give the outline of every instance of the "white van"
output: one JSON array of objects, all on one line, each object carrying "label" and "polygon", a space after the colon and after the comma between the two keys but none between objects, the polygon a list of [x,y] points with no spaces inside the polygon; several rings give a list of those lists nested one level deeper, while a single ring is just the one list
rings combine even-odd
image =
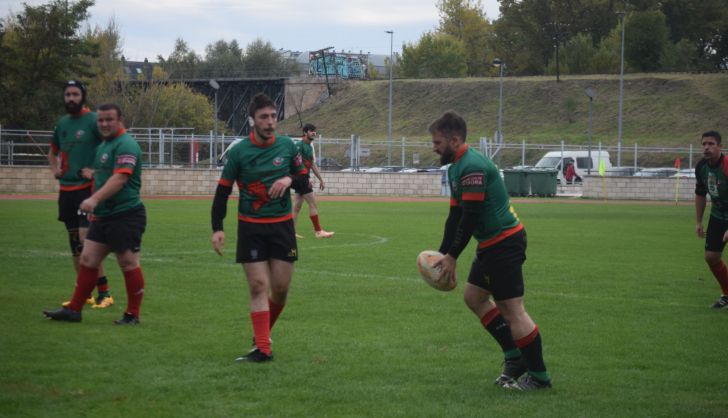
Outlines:
[{"label": "white van", "polygon": [[599,165],[600,158],[603,162],[606,170],[610,169],[612,165],[607,151],[591,150],[591,160],[589,157],[589,151],[571,151],[565,150],[563,151],[554,151],[546,153],[537,163],[535,167],[542,168],[553,168],[558,170],[558,181],[562,184],[566,184],[565,175],[569,163],[573,163],[576,174],[580,179],[587,175],[591,168],[591,175],[598,175]]}]

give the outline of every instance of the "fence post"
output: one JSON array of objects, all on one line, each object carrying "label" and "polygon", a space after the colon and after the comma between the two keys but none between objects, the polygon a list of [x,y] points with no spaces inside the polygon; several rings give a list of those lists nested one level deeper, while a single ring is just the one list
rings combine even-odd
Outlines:
[{"label": "fence post", "polygon": [[322,139],[323,141],[322,135],[319,135],[318,140],[319,138],[318,145],[318,156],[316,157],[317,163],[322,157],[323,159],[322,148]]},{"label": "fence post", "polygon": [[525,163],[525,145],[526,141],[524,140],[522,140],[522,153],[521,165],[523,166],[527,165]]},{"label": "fence post", "polygon": [[692,142],[689,146],[689,167],[692,171],[693,165],[692,167],[693,151],[693,147]]},{"label": "fence post", "polygon": [[402,137],[401,142],[402,146],[401,151],[401,167],[405,167],[405,137]]},{"label": "fence post", "polygon": [[159,163],[160,167],[163,166],[164,162],[164,156],[165,152],[164,147],[164,136],[162,130],[160,129],[162,128],[158,129],[159,143]]},{"label": "fence post", "polygon": [[213,166],[213,132],[212,129],[209,133],[209,165],[211,169]]},{"label": "fence post", "polygon": [[636,142],[634,145],[634,162],[633,167],[635,174],[637,170],[638,158],[638,145]]}]

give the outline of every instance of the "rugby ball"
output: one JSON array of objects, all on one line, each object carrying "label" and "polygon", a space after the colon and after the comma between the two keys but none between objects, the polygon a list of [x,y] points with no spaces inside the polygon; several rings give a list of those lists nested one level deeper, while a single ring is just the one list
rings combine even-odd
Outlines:
[{"label": "rugby ball", "polygon": [[451,282],[441,278],[441,267],[433,267],[433,264],[440,260],[444,255],[438,251],[426,250],[420,253],[417,258],[417,267],[424,281],[432,287],[438,290],[445,291],[450,291],[456,287],[456,281]]}]

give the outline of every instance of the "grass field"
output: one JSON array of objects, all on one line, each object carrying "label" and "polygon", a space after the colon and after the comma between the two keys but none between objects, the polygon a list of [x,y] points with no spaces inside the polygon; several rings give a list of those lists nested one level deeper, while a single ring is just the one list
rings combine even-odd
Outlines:
[{"label": "grass field", "polygon": [[[726,416],[728,405],[724,367],[728,342],[728,312],[708,309],[720,291],[702,259],[702,242],[694,237],[693,207],[643,204],[577,204],[542,201],[514,204],[530,237],[526,266],[526,306],[542,331],[546,361],[554,382],[553,390],[536,393],[512,393],[493,386],[502,360],[498,348],[462,302],[462,282],[454,292],[440,293],[426,286],[417,275],[414,260],[419,250],[438,247],[448,203],[375,203],[323,202],[320,209],[324,228],[337,231],[333,240],[314,240],[308,219],[301,219],[300,255],[288,304],[272,333],[275,361],[268,364],[235,364],[232,359],[249,349],[252,334],[247,309],[247,290],[241,267],[233,262],[235,232],[232,205],[227,221],[227,251],[223,259],[210,250],[209,201],[147,200],[149,221],[143,247],[143,265],[147,283],[140,327],[116,328],[110,322],[121,316],[126,300],[119,268],[109,259],[107,271],[117,304],[105,311],[86,309],[82,324],[55,323],[41,319],[41,310],[55,307],[72,293],[73,276],[62,224],[54,220],[55,201],[0,201],[0,416],[332,416],[547,416],[612,417]],[[463,281],[474,249],[469,248],[460,259],[459,274]]]}]

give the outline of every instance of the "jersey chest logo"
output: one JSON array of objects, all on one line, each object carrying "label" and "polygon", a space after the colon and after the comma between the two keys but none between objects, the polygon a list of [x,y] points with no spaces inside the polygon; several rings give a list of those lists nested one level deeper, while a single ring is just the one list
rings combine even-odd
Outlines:
[{"label": "jersey chest logo", "polygon": [[103,153],[100,159],[101,164],[105,164],[108,160],[109,156],[108,153]]},{"label": "jersey chest logo", "polygon": [[707,180],[708,189],[709,193],[713,196],[718,196],[719,193],[718,190],[719,183],[715,175],[711,172],[708,176],[708,182]]},{"label": "jersey chest logo", "polygon": [[272,162],[273,165],[277,167],[282,165],[283,161],[283,157],[275,157]]},{"label": "jersey chest logo", "polygon": [[85,132],[84,130],[78,130],[77,132],[76,130],[75,137],[78,141],[79,140],[84,136]]}]

